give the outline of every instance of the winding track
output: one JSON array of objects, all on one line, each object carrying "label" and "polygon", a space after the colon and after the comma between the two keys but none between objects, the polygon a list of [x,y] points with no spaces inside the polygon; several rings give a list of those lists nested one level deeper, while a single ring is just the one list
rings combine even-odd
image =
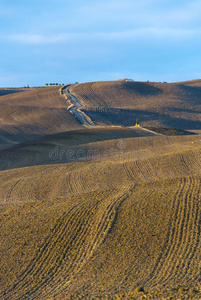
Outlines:
[{"label": "winding track", "polygon": [[[100,126],[94,125],[92,119],[91,121],[90,117],[86,116],[84,112],[80,110],[83,106],[79,100],[75,95],[70,92],[70,88],[74,85],[67,85],[69,86],[64,86],[64,88],[62,88],[61,93],[65,95],[70,101],[72,103],[68,108],[68,109],[82,125],[88,128],[100,128]],[[156,133],[153,131],[147,129],[140,126],[136,126],[138,127],[128,127],[131,129],[148,133],[151,137],[152,135],[155,136],[162,135],[164,134]]]},{"label": "winding track", "polygon": [[80,108],[84,107],[83,106],[76,96],[71,93],[70,92],[70,88],[73,86],[71,85],[69,86],[67,86],[62,89],[62,93],[67,96],[68,100],[69,98],[72,104],[68,109],[80,122],[80,123],[89,128],[100,127],[98,126],[92,124],[92,120],[91,123],[86,117],[82,111],[80,111]]}]

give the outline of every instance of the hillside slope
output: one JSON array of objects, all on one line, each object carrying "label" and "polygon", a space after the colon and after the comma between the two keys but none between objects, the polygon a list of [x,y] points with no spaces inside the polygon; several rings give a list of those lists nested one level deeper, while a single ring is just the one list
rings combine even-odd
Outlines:
[{"label": "hillside slope", "polygon": [[40,165],[56,164],[77,162],[90,161],[111,158],[116,160],[121,156],[139,159],[143,154],[143,158],[158,154],[171,153],[177,150],[189,149],[190,150],[201,144],[199,135],[171,136],[165,136],[154,134],[148,131],[141,130],[140,128],[123,128],[108,127],[102,128],[86,129],[64,132],[46,136],[35,140],[19,144],[6,149],[0,150],[0,170],[5,170]]},{"label": "hillside slope", "polygon": [[[30,198],[32,201],[36,201],[39,195],[51,195],[52,193],[61,196],[83,193],[114,188],[118,186],[156,181],[200,174],[200,167],[201,161],[200,159],[201,145],[200,141],[195,142],[195,146],[192,142],[178,144],[170,141],[164,142],[164,147],[160,146],[162,139],[157,137],[153,139],[148,138],[142,139],[136,143],[135,138],[126,140],[128,149],[130,144],[132,151],[118,149],[119,141],[113,141],[113,146],[116,144],[116,148],[108,157],[104,155],[98,159],[92,159],[86,162],[82,161],[59,164],[22,168],[5,171],[1,171],[0,186],[1,204],[11,203],[15,204],[20,203]],[[100,142],[99,149],[108,149],[108,145],[112,145],[111,143]]]},{"label": "hillside slope", "polygon": [[[0,295],[1,299],[83,299],[93,299],[92,296],[104,299],[139,299],[144,296],[148,299],[165,299],[169,297],[176,299],[201,299],[200,289],[201,233],[200,227],[201,215],[201,163],[200,159],[201,145],[197,136],[186,137],[172,137],[149,137],[125,139],[127,145],[131,146],[129,153],[138,149],[133,157],[121,148],[114,156],[94,161],[69,163],[24,168],[0,172],[1,226],[1,290]],[[99,149],[104,149],[119,140],[99,142]],[[145,293],[136,293],[137,286],[143,286]]]},{"label": "hillside slope", "polygon": [[[30,166],[37,165],[41,165],[80,161],[93,159],[93,156],[102,155],[104,151],[108,151],[113,147],[115,149],[119,151],[118,142],[121,148],[121,139],[144,137],[149,136],[157,136],[157,134],[138,128],[129,129],[129,128],[104,127],[102,128],[84,129],[64,132],[50,135],[20,144],[6,149],[0,150],[0,170],[10,169]],[[127,142],[123,141],[123,146]],[[100,141],[105,143],[96,143]],[[116,139],[116,142],[111,142]]]},{"label": "hillside slope", "polygon": [[137,118],[139,119],[140,123],[143,127],[149,126],[166,127],[171,127],[183,129],[201,130],[201,118],[200,114],[201,108],[201,87],[200,80],[193,81],[178,83],[163,83],[141,82],[126,82],[122,81],[94,82],[75,85],[70,90],[82,103],[84,106],[84,111],[95,121],[99,124],[133,126]]},{"label": "hillside slope", "polygon": [[2,96],[14,93],[23,92],[21,91],[26,91],[26,89],[16,88],[0,88],[0,96]]},{"label": "hillside slope", "polygon": [[0,148],[5,148],[13,145],[14,144],[33,139],[37,137],[49,134],[71,130],[75,130],[81,128],[81,126],[67,109],[69,105],[61,94],[58,86],[53,88],[45,88],[29,90],[30,91],[16,93],[3,96],[0,97]]},{"label": "hillside slope", "polygon": [[[86,111],[98,125],[134,125],[137,117],[141,125],[152,127],[158,126],[157,133],[137,126],[127,128],[111,126],[84,128],[68,110],[71,95],[62,96],[58,87],[34,89],[21,93],[0,96],[0,176],[0,299],[5,300],[54,300],[99,299],[110,300],[153,299],[157,300],[184,299],[201,299],[201,135],[190,135],[186,132],[162,127],[174,127],[184,129],[200,130],[201,80],[176,83],[150,83],[117,81],[80,84],[70,87],[70,92],[76,95]],[[169,136],[164,134],[184,134],[175,136]]]}]

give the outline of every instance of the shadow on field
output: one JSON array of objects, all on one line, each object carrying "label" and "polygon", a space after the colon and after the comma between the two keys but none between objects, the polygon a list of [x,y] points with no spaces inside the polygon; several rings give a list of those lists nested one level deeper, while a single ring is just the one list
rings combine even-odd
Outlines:
[{"label": "shadow on field", "polygon": [[95,108],[94,110],[90,109],[91,110],[84,110],[85,113],[98,124],[113,125],[130,126],[134,126],[136,122],[136,119],[139,119],[141,125],[144,127],[150,126],[169,127],[186,130],[197,130],[201,129],[201,120],[196,121],[189,118],[189,114],[201,114],[196,111],[189,109],[176,109],[172,110],[168,108],[169,109],[163,111],[162,108],[160,112],[141,110],[128,109],[104,108]]}]

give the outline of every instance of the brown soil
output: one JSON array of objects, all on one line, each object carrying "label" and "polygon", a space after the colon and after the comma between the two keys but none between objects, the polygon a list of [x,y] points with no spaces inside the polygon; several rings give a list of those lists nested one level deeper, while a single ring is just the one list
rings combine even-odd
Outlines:
[{"label": "brown soil", "polygon": [[[201,159],[201,135],[189,135],[177,129],[164,129],[165,119],[161,112],[165,104],[167,115],[173,110],[172,119],[182,123],[182,117],[191,125],[200,120],[195,118],[199,110],[199,81],[171,84],[112,82],[77,85],[72,89],[88,109],[90,105],[96,112],[96,105],[100,109],[138,109],[152,113],[156,109],[162,118],[156,119],[160,126],[158,134],[138,128],[123,128],[119,127],[84,129],[66,109],[70,103],[61,95],[58,88],[44,88],[0,97],[1,138],[5,147],[14,143],[24,142],[0,151],[0,273],[0,299],[4,300],[63,299],[113,300],[126,299],[182,299],[201,299]],[[30,142],[30,138],[42,136]],[[154,123],[150,120],[150,127]]]},{"label": "brown soil", "polygon": [[0,148],[5,148],[21,142],[33,139],[48,134],[79,129],[81,126],[67,109],[69,105],[61,94],[58,87],[52,88],[45,88],[29,90],[30,91],[16,93],[0,97]]},{"label": "brown soil", "polygon": [[97,124],[116,125],[131,126],[135,125],[136,119],[138,118],[141,126],[146,127],[170,127],[187,130],[201,130],[201,119],[200,115],[201,107],[201,82],[199,79],[198,81],[174,83],[131,82],[118,81],[108,82],[99,82],[79,84],[71,88],[71,92],[77,96],[84,106],[84,110]]}]

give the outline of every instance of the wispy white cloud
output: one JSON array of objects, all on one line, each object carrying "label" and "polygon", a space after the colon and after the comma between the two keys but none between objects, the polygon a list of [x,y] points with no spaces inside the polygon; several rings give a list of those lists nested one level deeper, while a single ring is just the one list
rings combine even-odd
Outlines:
[{"label": "wispy white cloud", "polygon": [[52,35],[46,36],[48,35],[34,34],[16,34],[12,35],[8,35],[7,37],[4,37],[8,40],[19,43],[26,44],[36,44],[34,45],[43,44],[56,44],[63,43],[64,39],[66,43],[68,38],[67,35],[60,34],[56,35]]},{"label": "wispy white cloud", "polygon": [[[78,0],[79,5],[72,5],[71,3],[67,6],[64,0],[60,0],[61,4],[61,8],[60,13],[57,6],[56,11],[48,9],[36,15],[30,15],[30,21],[26,19],[27,27],[27,33],[15,34],[13,28],[9,35],[9,29],[3,29],[2,32],[6,32],[10,40],[26,44],[59,44],[72,40],[85,37],[92,38],[111,37],[112,39],[130,36],[145,35],[149,33],[154,36],[161,35],[185,36],[191,34],[197,34],[201,25],[200,16],[201,4],[201,0],[183,1],[178,1],[174,4],[166,0],[143,0],[139,1],[127,0],[123,1],[117,0],[110,0],[94,1],[88,0],[83,2]],[[22,32],[23,28],[17,28],[18,32]],[[70,33],[65,33],[67,27]],[[8,7],[3,9],[12,9]],[[30,6],[27,3],[26,7]]]},{"label": "wispy white cloud", "polygon": [[[201,5],[201,0],[143,0],[139,1],[129,0],[104,0],[100,1],[88,0],[78,0],[74,1],[58,0],[60,4],[55,6],[55,0],[31,0],[27,1],[3,0],[0,4],[0,48],[3,70],[0,75],[5,75],[5,69],[13,72],[5,79],[0,77],[0,84],[11,78],[13,82],[17,82],[17,77],[22,81],[28,79],[27,75],[31,69],[30,80],[36,81],[45,76],[53,76],[61,74],[62,68],[59,64],[63,65],[63,76],[69,76],[69,81],[76,80],[81,81],[86,79],[90,80],[107,79],[126,77],[137,79],[150,79],[152,75],[160,77],[171,72],[172,81],[177,75],[182,77],[185,72],[190,79],[192,72],[200,71],[201,61],[195,60],[200,58],[201,34],[201,21],[200,17]],[[185,70],[178,68],[185,65]],[[14,71],[16,78],[11,77]],[[192,64],[187,66],[188,61]],[[21,58],[25,60],[21,63]],[[70,69],[70,73],[65,71]],[[137,73],[132,74],[133,70]],[[33,71],[35,75],[32,77]]]},{"label": "wispy white cloud", "polygon": [[121,40],[137,38],[145,38],[149,37],[154,38],[167,38],[165,39],[172,38],[185,38],[194,36],[199,35],[200,37],[201,33],[201,28],[196,30],[191,29],[171,28],[159,28],[152,27],[148,28],[140,28],[131,30],[115,32],[99,33],[93,35],[93,38],[97,38],[113,40],[119,39]]},{"label": "wispy white cloud", "polygon": [[200,37],[201,35],[201,28],[193,29],[188,29],[165,27],[166,28],[151,27],[146,28],[141,28],[129,30],[119,31],[98,32],[88,33],[63,33],[56,35],[27,34],[19,34],[15,35],[1,36],[1,38],[11,41],[16,43],[37,45],[50,44],[80,43],[84,42],[86,43],[90,41],[121,41],[138,38],[142,39],[145,38],[151,38],[158,39],[156,38],[169,39],[178,39]]}]

